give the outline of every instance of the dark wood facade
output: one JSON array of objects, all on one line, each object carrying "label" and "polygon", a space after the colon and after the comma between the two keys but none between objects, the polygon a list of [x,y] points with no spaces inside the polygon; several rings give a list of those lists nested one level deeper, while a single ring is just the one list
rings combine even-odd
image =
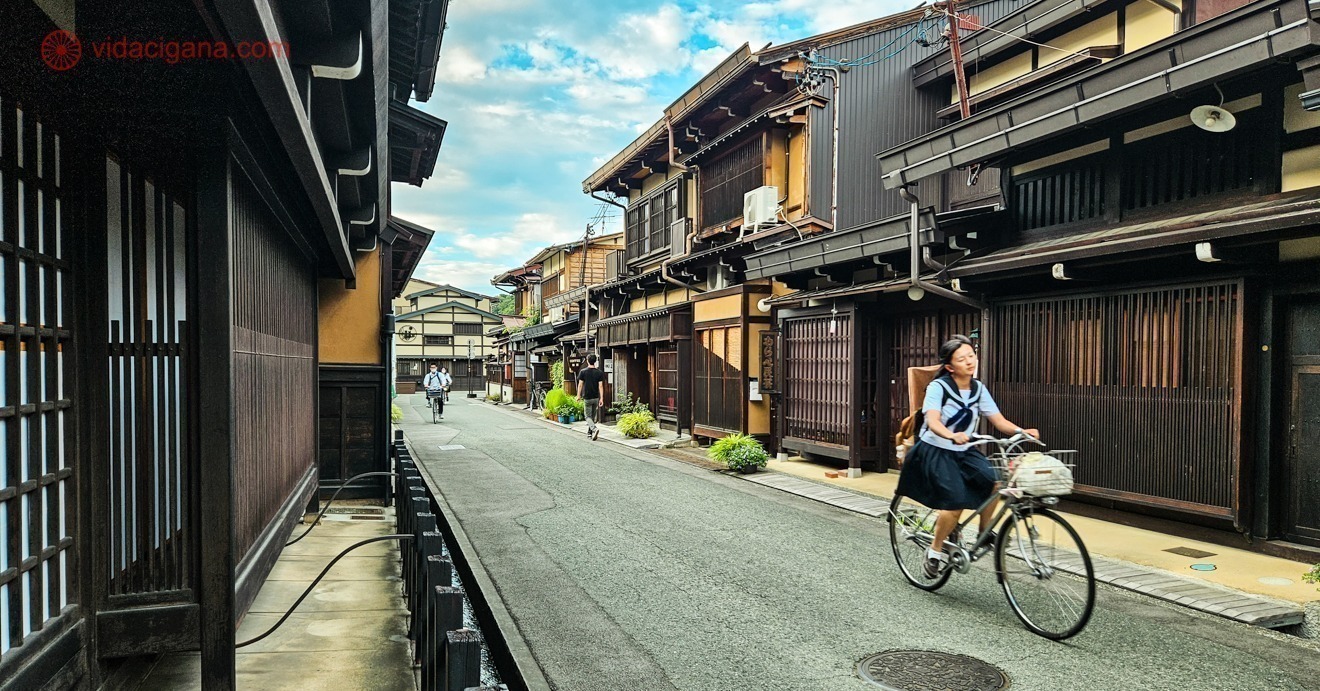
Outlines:
[{"label": "dark wood facade", "polygon": [[[337,168],[321,159],[308,118],[323,127],[334,115],[309,104],[284,79],[292,69],[313,85],[309,71],[284,61],[115,61],[97,57],[85,43],[81,63],[61,72],[40,62],[41,39],[59,28],[87,39],[112,36],[173,39],[272,40],[252,3],[132,6],[88,0],[76,2],[76,16],[48,15],[41,4],[21,0],[7,4],[0,39],[16,49],[0,58],[0,457],[0,688],[95,688],[120,681],[126,659],[184,650],[201,650],[203,688],[233,688],[235,631],[283,546],[284,536],[312,497],[316,485],[317,275],[352,280],[351,233],[337,216],[338,203],[380,204],[389,173],[329,183]],[[378,12],[350,13],[370,38],[372,22],[387,23],[384,4]],[[283,27],[295,41],[301,24],[292,20]],[[379,230],[368,223],[356,230],[363,238]],[[372,87],[347,97],[373,96]]]}]

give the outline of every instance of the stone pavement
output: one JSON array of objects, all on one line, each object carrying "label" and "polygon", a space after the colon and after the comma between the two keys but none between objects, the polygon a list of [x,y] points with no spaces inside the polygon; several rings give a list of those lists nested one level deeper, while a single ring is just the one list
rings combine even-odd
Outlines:
[{"label": "stone pavement", "polygon": [[[399,547],[393,542],[376,542],[362,547],[340,560],[282,627],[262,641],[237,651],[237,688],[270,690],[343,689],[382,691],[412,691],[416,688],[407,633],[407,613],[399,589]],[[344,507],[357,513],[331,512],[305,539],[285,548],[236,635],[241,642],[260,634],[274,624],[337,553],[361,539],[393,533],[394,509],[357,503]],[[151,671],[140,688],[165,691],[200,688],[200,660],[197,653],[167,655]],[[298,525],[294,537],[306,528]]]},{"label": "stone pavement", "polygon": [[980,658],[1005,670],[1015,689],[1307,689],[1320,677],[1320,648],[1308,641],[1179,608],[1101,585],[1095,615],[1085,632],[1062,645],[1032,635],[1014,618],[992,574],[978,569],[958,577],[936,594],[909,587],[893,564],[884,524],[876,519],[622,445],[589,442],[583,435],[490,404],[453,404],[443,424],[420,423],[415,415],[401,424],[417,458],[470,540],[469,560],[480,565],[537,665],[556,689],[756,689],[829,691],[874,688],[857,676],[857,662],[879,651],[902,649],[940,650]]}]

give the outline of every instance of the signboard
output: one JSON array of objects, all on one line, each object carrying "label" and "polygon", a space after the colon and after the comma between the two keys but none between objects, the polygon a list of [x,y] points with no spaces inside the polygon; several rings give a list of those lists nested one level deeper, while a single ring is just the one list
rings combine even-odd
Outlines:
[{"label": "signboard", "polygon": [[761,333],[760,349],[761,357],[761,368],[759,380],[759,394],[770,394],[779,393],[779,384],[776,374],[779,351],[779,338],[780,332],[776,330],[766,330]]}]

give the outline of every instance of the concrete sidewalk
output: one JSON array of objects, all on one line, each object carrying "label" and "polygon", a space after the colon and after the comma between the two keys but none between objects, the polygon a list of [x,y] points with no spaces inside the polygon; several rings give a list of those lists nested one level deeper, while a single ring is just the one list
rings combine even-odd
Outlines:
[{"label": "concrete sidewalk", "polygon": [[[341,559],[281,627],[264,640],[237,651],[237,686],[241,689],[367,689],[383,691],[413,691],[416,687],[407,632],[407,612],[400,593],[398,544],[380,542],[363,546]],[[305,539],[285,548],[237,633],[239,643],[263,633],[283,615],[318,574],[341,550],[362,539],[393,533],[394,508],[337,503]],[[197,653],[167,655],[155,666],[139,688],[155,690],[200,689],[200,659]],[[296,537],[307,527],[299,524],[292,535]]]},{"label": "concrete sidewalk", "polygon": [[[688,434],[677,434],[672,431],[660,428],[656,425],[657,434],[653,437],[642,439],[629,438],[618,431],[615,425],[602,423],[598,426],[600,430],[598,441],[608,441],[635,449],[654,449],[687,446],[692,444],[692,437]],[[521,414],[540,421],[547,425],[563,429],[570,429],[586,436],[588,424],[585,420],[564,424],[557,421],[545,418],[540,410],[529,410],[521,405],[498,405],[500,409]]]}]

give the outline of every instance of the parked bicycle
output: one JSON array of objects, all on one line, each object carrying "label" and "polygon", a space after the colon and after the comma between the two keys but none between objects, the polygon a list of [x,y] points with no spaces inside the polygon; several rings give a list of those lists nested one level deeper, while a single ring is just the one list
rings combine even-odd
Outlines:
[{"label": "parked bicycle", "polygon": [[544,404],[546,392],[542,387],[541,382],[536,382],[529,396],[528,407],[529,410],[538,410],[544,408]]},{"label": "parked bicycle", "polygon": [[[975,434],[973,444],[996,444],[999,451],[988,456],[1001,475],[1001,488],[960,522],[943,547],[950,555],[950,566],[931,579],[923,569],[939,512],[903,496],[894,496],[888,515],[891,546],[901,572],[913,586],[932,592],[946,584],[954,571],[967,574],[972,564],[993,550],[996,575],[1012,610],[1031,632],[1053,640],[1064,640],[1082,631],[1091,616],[1095,600],[1095,577],[1088,551],[1074,528],[1050,508],[1058,503],[1060,494],[1071,492],[1071,475],[1070,466],[1055,457],[1071,457],[1075,451],[1051,451],[1049,455],[1022,453],[1026,443],[1045,444],[1023,433],[1004,439]],[[994,544],[990,544],[989,533],[967,548],[958,536],[996,497],[1004,499],[991,524],[996,526]]]}]

